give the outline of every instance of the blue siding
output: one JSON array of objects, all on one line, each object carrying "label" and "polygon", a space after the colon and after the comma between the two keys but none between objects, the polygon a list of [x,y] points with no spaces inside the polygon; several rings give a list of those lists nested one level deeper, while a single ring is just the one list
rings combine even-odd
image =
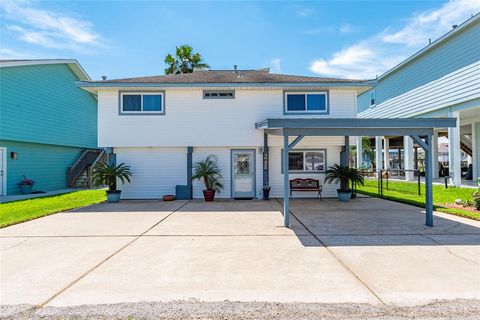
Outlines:
[{"label": "blue siding", "polygon": [[[17,184],[24,174],[36,182],[33,190],[49,191],[67,188],[66,174],[67,170],[76,161],[83,150],[82,148],[58,146],[41,144],[27,143],[1,140],[0,146],[7,148],[7,194],[19,194],[20,190]],[[17,152],[17,160],[11,159],[10,152]]]},{"label": "blue siding", "polygon": [[0,72],[1,93],[0,98],[0,139],[7,140],[80,147],[97,147],[97,104],[95,98],[87,92],[75,86],[76,76],[66,64],[55,64],[53,65],[38,65],[11,67],[1,67]]},{"label": "blue siding", "polygon": [[[457,70],[472,64],[480,60],[480,23],[477,21],[467,28],[435,48],[395,71],[380,79],[376,88],[376,106],[390,99],[449,74]],[[367,91],[358,97],[358,112],[366,111],[370,106],[369,99],[370,91]]]},{"label": "blue siding", "polygon": [[477,165],[476,167],[477,173],[477,177],[479,177],[480,179],[480,122],[478,122],[474,124],[473,129],[474,130],[473,134],[475,134],[476,154],[473,155],[473,159],[475,160]]}]

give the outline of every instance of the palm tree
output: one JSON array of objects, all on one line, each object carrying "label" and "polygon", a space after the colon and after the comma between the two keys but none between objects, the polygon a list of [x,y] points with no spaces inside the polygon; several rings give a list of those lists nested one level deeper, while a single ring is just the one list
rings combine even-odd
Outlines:
[{"label": "palm tree", "polygon": [[340,190],[345,191],[350,190],[349,181],[354,185],[358,184],[363,185],[364,183],[364,179],[359,170],[354,168],[350,168],[349,166],[335,164],[330,166],[326,172],[325,182],[328,183],[332,183],[332,182],[336,183],[340,182]]},{"label": "palm tree", "polygon": [[165,74],[173,74],[192,73],[196,69],[207,69],[211,67],[208,64],[204,62],[202,56],[198,53],[193,53],[193,48],[188,45],[182,45],[176,48],[176,52],[174,57],[172,54],[167,54],[164,61],[167,65],[169,67],[165,69]]},{"label": "palm tree", "polygon": [[130,167],[122,163],[117,166],[113,164],[109,165],[102,162],[98,162],[95,166],[93,170],[93,181],[95,185],[107,185],[109,189],[109,192],[115,192],[117,187],[117,178],[122,182],[122,185],[126,181],[130,182],[130,179],[132,175]]},{"label": "palm tree", "polygon": [[350,171],[350,167],[341,165],[335,164],[331,166],[330,166],[326,172],[325,181],[327,183],[332,183],[332,182],[336,183],[340,182],[340,190],[345,191],[350,190],[349,187],[349,178],[351,173]]},{"label": "palm tree", "polygon": [[218,166],[213,155],[209,155],[204,161],[199,161],[194,164],[194,174],[192,178],[194,180],[199,180],[203,179],[205,186],[206,190],[212,190],[216,191],[220,193],[220,190],[224,187],[220,181],[221,177],[222,177],[220,168]]}]

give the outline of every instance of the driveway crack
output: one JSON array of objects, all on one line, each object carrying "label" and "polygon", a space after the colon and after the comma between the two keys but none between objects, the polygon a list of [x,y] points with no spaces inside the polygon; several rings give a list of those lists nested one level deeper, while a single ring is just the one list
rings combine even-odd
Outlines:
[{"label": "driveway crack", "polygon": [[111,254],[91,268],[89,269],[70,283],[45,301],[35,306],[36,309],[44,307],[47,304],[77,283],[82,279],[102,265],[106,262],[138,240],[152,229],[180,210],[188,204],[192,200],[189,200],[183,204],[178,207],[166,216],[161,219],[145,231]]},{"label": "driveway crack", "polygon": [[447,245],[443,244],[435,239],[429,236],[425,235],[420,235],[430,240],[436,244],[440,246],[446,250],[451,255],[468,262],[471,263],[473,263],[475,265],[479,265],[476,261],[472,260],[469,259],[455,253],[451,250],[450,249]]},{"label": "driveway crack", "polygon": [[0,252],[4,252],[6,251],[20,246],[26,242],[30,240],[30,238],[28,239],[26,239],[23,241],[10,247],[2,249],[1,251],[0,249]]}]

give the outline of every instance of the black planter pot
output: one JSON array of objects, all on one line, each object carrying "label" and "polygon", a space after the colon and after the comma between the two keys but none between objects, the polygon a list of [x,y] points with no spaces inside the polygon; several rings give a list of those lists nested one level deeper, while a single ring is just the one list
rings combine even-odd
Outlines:
[{"label": "black planter pot", "polygon": [[267,189],[263,189],[263,200],[269,200],[270,189],[266,190]]}]

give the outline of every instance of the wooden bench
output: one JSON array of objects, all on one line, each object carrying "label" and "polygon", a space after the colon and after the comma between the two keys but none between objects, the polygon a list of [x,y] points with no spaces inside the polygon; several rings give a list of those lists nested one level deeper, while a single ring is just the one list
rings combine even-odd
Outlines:
[{"label": "wooden bench", "polygon": [[293,191],[314,191],[318,192],[317,195],[317,199],[319,196],[321,200],[322,198],[322,186],[319,181],[319,180],[307,178],[305,179],[296,178],[298,179],[294,179],[290,180],[290,196],[292,196]]}]

